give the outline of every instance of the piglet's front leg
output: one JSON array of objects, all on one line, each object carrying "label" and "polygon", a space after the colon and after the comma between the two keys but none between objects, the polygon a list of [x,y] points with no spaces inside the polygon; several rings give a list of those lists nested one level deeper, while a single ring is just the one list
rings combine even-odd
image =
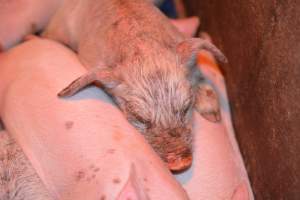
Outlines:
[{"label": "piglet's front leg", "polygon": [[63,97],[69,97],[73,95],[85,87],[93,83],[100,83],[100,85],[107,85],[107,84],[111,79],[111,75],[112,71],[106,68],[97,67],[90,70],[85,74],[81,76],[69,84],[68,86],[58,93],[58,96]]}]

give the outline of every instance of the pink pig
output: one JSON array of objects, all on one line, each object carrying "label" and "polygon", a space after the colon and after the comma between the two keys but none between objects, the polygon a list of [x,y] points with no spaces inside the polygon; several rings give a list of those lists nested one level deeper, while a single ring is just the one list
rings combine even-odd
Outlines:
[{"label": "pink pig", "polygon": [[[109,200],[147,200],[152,199],[171,200],[184,200],[189,198],[181,186],[177,183],[163,163],[144,139],[127,121],[119,110],[108,101],[102,101],[88,94],[79,94],[72,99],[66,100],[58,98],[57,93],[65,84],[86,71],[79,62],[75,54],[63,46],[55,42],[44,39],[32,39],[0,55],[0,75],[1,79],[0,90],[0,114],[6,129],[22,149],[53,199],[92,200],[104,199]],[[22,199],[22,192],[26,191],[30,194],[30,190],[35,190],[34,196],[26,196],[29,200],[42,199],[46,195],[42,189],[36,189],[39,182],[24,178],[34,175],[31,170],[23,170],[23,178],[18,174],[7,176],[2,180],[9,194],[16,194],[15,199]],[[27,163],[19,161],[14,163],[17,169],[30,168]],[[14,187],[26,180],[26,186]],[[93,93],[100,93],[100,90],[94,88]],[[19,151],[19,157],[24,157]],[[17,188],[22,188],[19,194]]]},{"label": "pink pig", "polygon": [[[3,82],[0,86],[0,114],[5,120],[6,128],[18,143],[14,143],[7,133],[0,132],[0,177],[2,181],[0,189],[0,199],[46,200],[63,199],[70,199],[66,192],[83,183],[74,181],[74,176],[86,180],[94,176],[81,173],[90,167],[97,171],[99,170],[85,161],[94,161],[95,153],[99,151],[99,155],[107,149],[107,156],[101,156],[96,163],[101,169],[104,165],[105,173],[101,174],[102,180],[97,182],[105,187],[105,196],[101,196],[102,199],[110,199],[117,195],[119,199],[134,198],[144,199],[137,194],[146,192],[132,184],[128,184],[119,190],[114,189],[120,180],[129,176],[129,162],[135,162],[135,168],[140,170],[131,180],[141,180],[148,172],[150,177],[158,176],[158,180],[152,184],[147,182],[153,190],[148,191],[151,197],[162,189],[162,185],[176,184],[169,190],[178,190],[177,183],[170,180],[169,173],[160,167],[155,167],[151,172],[152,166],[161,166],[161,161],[155,157],[143,139],[135,132],[126,132],[119,141],[115,141],[113,134],[117,123],[122,136],[122,130],[127,130],[129,126],[116,109],[112,107],[108,99],[104,102],[97,99],[102,92],[93,87],[83,91],[67,102],[61,104],[54,96],[61,85],[84,71],[73,54],[63,47],[53,42],[38,39],[26,43],[0,56],[0,77]],[[246,172],[241,159],[236,142],[233,135],[228,108],[228,102],[221,102],[222,123],[212,123],[204,119],[195,113],[194,130],[195,135],[194,142],[195,153],[193,166],[185,172],[176,176],[188,193],[190,199],[195,200],[209,199],[214,200],[223,199],[242,200],[253,199]],[[210,70],[207,64],[213,64],[212,58],[208,59],[204,57],[202,69],[215,84],[223,99],[227,99],[222,76],[214,70]],[[77,192],[72,196],[72,200],[87,198],[97,192],[103,192],[94,184],[90,184],[81,190],[77,188]],[[106,129],[108,134],[99,138],[91,133],[99,134],[103,133]],[[137,140],[133,148],[127,148],[133,140]],[[22,152],[18,145],[25,149],[26,157]],[[114,157],[114,154],[122,152],[122,156]],[[72,122],[68,119],[72,116],[77,120]],[[33,164],[32,167],[27,160],[26,155]],[[124,167],[115,163],[127,163]],[[156,195],[154,199],[165,199]],[[84,109],[83,113],[77,116],[77,114]],[[148,160],[153,163],[148,166]],[[37,176],[36,169],[40,169]],[[100,131],[91,131],[95,128]],[[68,66],[66,70],[62,65]],[[42,177],[43,183],[38,177]],[[164,172],[166,176],[161,177]],[[109,117],[106,121],[104,117]],[[77,167],[82,165],[87,167]]]}]

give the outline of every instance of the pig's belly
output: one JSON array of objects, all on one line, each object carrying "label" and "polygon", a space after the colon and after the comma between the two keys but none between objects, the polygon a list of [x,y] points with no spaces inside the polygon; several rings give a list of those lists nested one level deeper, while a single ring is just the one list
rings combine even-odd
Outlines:
[{"label": "pig's belly", "polygon": [[27,34],[39,31],[47,24],[50,18],[54,13],[59,6],[62,1],[63,0],[5,0],[0,0],[0,51],[5,50],[15,45],[21,41]]}]

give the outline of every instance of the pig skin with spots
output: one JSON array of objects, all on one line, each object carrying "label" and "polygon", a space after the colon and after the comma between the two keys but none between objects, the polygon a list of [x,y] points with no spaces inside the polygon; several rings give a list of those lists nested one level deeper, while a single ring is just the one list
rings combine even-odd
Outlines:
[{"label": "pig skin with spots", "polygon": [[[187,194],[144,139],[128,122],[121,113],[109,99],[97,96],[102,91],[96,88],[91,88],[86,92],[80,93],[69,100],[59,99],[57,93],[61,87],[79,75],[86,71],[74,53],[59,43],[45,39],[33,38],[4,53],[0,54],[0,75],[1,79],[0,90],[0,115],[7,131],[25,153],[18,151],[15,162],[11,155],[8,160],[5,152],[0,151],[1,156],[14,165],[8,168],[2,168],[3,162],[0,162],[0,175],[4,190],[0,195],[6,200],[13,200],[14,194],[25,195],[20,199],[46,199],[43,188],[38,178],[42,181],[51,198],[66,200],[98,200],[105,197],[106,200],[125,200],[129,198],[145,200],[152,199],[165,199],[184,200],[188,199]],[[17,173],[7,177],[7,172],[17,172],[22,169],[22,174]],[[22,163],[19,157],[23,158],[25,154],[29,162]],[[5,160],[4,167],[8,166]],[[163,191],[160,185],[164,185]],[[20,186],[16,188],[11,185]],[[12,195],[7,198],[7,194]]]},{"label": "pig skin with spots", "polygon": [[[248,199],[247,194],[251,195],[249,185],[243,164],[239,161],[240,157],[230,149],[235,148],[234,140],[232,144],[228,141],[231,135],[225,132],[231,129],[229,123],[230,118],[225,105],[222,106],[224,123],[226,128],[224,128],[224,124],[213,124],[197,116],[195,123],[194,131],[196,135],[195,141],[196,145],[195,160],[193,167],[183,174],[178,174],[177,177],[188,192],[191,199],[195,200],[210,199],[214,200],[225,199],[241,199]],[[7,97],[8,93],[5,94],[3,89],[12,84],[7,84],[13,80],[14,86],[19,81],[33,81],[31,72],[37,73],[35,76],[42,78],[35,84],[40,83],[43,87],[45,91],[36,92],[36,90],[32,91],[36,97],[32,96],[33,101],[42,97],[39,93],[46,94],[47,103],[36,102],[37,104],[48,105],[52,105],[51,100],[55,94],[55,90],[59,90],[60,85],[65,83],[60,83],[49,97],[48,93],[49,89],[52,90],[57,81],[60,79],[66,82],[84,71],[79,69],[78,62],[66,62],[75,58],[70,54],[64,54],[63,48],[55,48],[56,45],[51,45],[51,42],[39,42],[35,41],[34,43],[30,42],[26,46],[23,44],[21,49],[16,50],[7,53],[5,60],[2,54],[0,61],[2,68],[0,68],[0,77],[3,76],[1,80],[10,80],[4,82],[0,87],[0,106],[5,100],[9,102],[13,99],[20,99],[13,96]],[[46,118],[47,122],[45,125],[50,127],[47,132],[48,137],[54,134],[52,138],[52,143],[48,144],[46,158],[58,149],[60,149],[60,154],[58,160],[63,160],[59,163],[56,163],[55,160],[48,159],[46,162],[42,163],[47,170],[56,171],[55,175],[56,179],[60,177],[59,181],[53,181],[54,185],[59,182],[66,183],[56,185],[63,194],[64,190],[63,185],[72,185],[72,182],[79,183],[93,183],[94,178],[97,177],[97,173],[103,170],[100,164],[88,162],[84,167],[77,167],[73,171],[73,165],[68,165],[71,160],[67,159],[70,151],[63,152],[61,147],[65,145],[61,139],[60,135],[65,136],[71,131],[70,139],[67,143],[75,143],[74,150],[78,150],[77,146],[79,141],[86,141],[85,145],[87,150],[79,155],[80,159],[82,155],[93,155],[95,151],[91,147],[95,141],[101,142],[102,140],[90,138],[88,133],[89,128],[88,124],[92,125],[92,118],[85,118],[87,121],[77,123],[76,121],[68,119],[61,119],[61,117],[66,115],[63,110],[59,113],[55,114],[56,123],[52,124],[48,122],[50,118]],[[11,169],[1,162],[0,167],[4,165],[4,171],[0,171],[0,176],[5,178],[5,171],[9,171],[13,173],[22,169],[22,183],[26,184],[26,190],[22,189],[23,184],[17,188],[11,187],[9,194],[15,194],[18,188],[18,196],[25,200],[31,200],[35,198],[27,194],[31,194],[32,188],[40,188],[41,190],[35,190],[35,197],[40,197],[36,199],[47,199],[37,176],[33,174],[31,170],[23,170],[24,166],[19,163],[23,160],[17,159],[15,161],[10,159],[9,162],[14,163],[15,167]],[[44,137],[35,137],[46,131],[44,129],[37,131],[40,123],[38,123],[43,117],[37,119],[30,123],[30,131],[19,127],[17,130],[22,137],[24,134],[27,141],[16,135],[16,139],[21,138],[21,146],[25,146],[31,152],[37,151],[37,156],[41,156],[41,152],[45,152],[36,148],[36,141],[45,141]],[[41,117],[43,113],[47,116],[52,112],[51,107],[49,111],[45,110],[46,107],[27,109],[25,117],[20,117],[20,111],[25,110],[13,105],[6,105],[14,110],[4,112],[2,107],[0,112],[2,116],[6,112],[6,117],[12,114],[11,111],[15,110],[16,116],[5,120],[9,126],[6,127],[13,132],[16,128],[14,119],[20,122],[21,119],[27,119],[26,115],[33,115],[29,113],[39,113]],[[143,149],[144,142],[141,140],[138,145],[134,145],[140,147],[139,152],[134,148],[129,156],[124,158],[124,156],[119,157],[121,163],[131,161],[139,155],[142,155],[134,168],[133,166],[130,174],[136,174],[133,169],[141,166],[148,175],[150,167],[145,167],[143,163],[147,163],[150,158],[151,161],[151,154]],[[106,161],[107,157],[102,157],[105,166],[107,161],[111,165],[103,176],[103,184],[112,184],[117,186],[119,179],[123,185],[123,175],[117,175],[111,174],[113,168],[126,174],[129,164],[124,166],[115,165],[112,158]],[[138,176],[144,182],[151,182],[151,178],[145,176],[140,171],[137,175],[131,176],[131,181],[127,181],[119,195],[124,198],[129,196],[132,198],[140,193],[137,193],[138,187],[134,187]],[[90,88],[80,93],[71,100],[77,102],[81,99],[81,102],[93,100],[99,92],[94,88]],[[125,155],[129,153],[127,148],[123,149],[119,149],[120,143],[115,143],[111,146],[105,148],[105,155],[113,156],[117,154],[121,151],[125,151]],[[0,135],[1,138],[0,145],[10,143],[10,146],[5,145],[1,150],[0,154],[5,155],[12,148],[20,148],[18,147],[13,147],[12,138]],[[226,96],[224,89],[224,80],[213,72],[209,77],[213,80],[217,79],[215,84],[221,92],[221,96]],[[73,138],[76,133],[72,132],[79,128],[77,124],[85,124],[87,129],[83,128],[82,139],[77,140]],[[19,71],[23,76],[19,76],[15,73],[8,73],[13,70],[22,63],[24,67],[26,64],[31,66],[22,73],[22,67]],[[97,198],[109,200],[111,198],[112,190],[108,193],[97,190],[98,188],[93,189],[97,192],[101,192]],[[109,103],[102,107],[98,102],[93,104],[95,111],[93,111],[96,117],[102,115],[98,111],[99,107],[105,110]],[[7,181],[3,183],[7,185],[14,185],[19,182],[18,176],[14,176]],[[213,64],[210,58],[201,57],[205,66]],[[107,118],[113,118],[121,114],[115,113],[109,114],[112,110],[105,112]],[[51,129],[58,126],[63,126],[62,132],[53,132]],[[25,98],[29,93],[24,90],[20,90],[16,95],[23,98],[23,93],[26,92]],[[6,77],[4,71],[5,66],[8,74],[22,78],[18,79],[7,76]],[[130,141],[138,136],[126,133],[126,136]],[[110,119],[104,123],[104,127],[97,129],[102,130],[106,125],[114,127],[111,123]],[[19,83],[20,85],[28,87],[28,91],[32,90],[30,84]],[[73,69],[70,73],[69,69],[61,68],[62,64],[71,67]],[[157,168],[152,174],[156,177],[161,173]],[[119,126],[125,130],[128,125],[125,123]],[[82,198],[79,195],[73,196],[73,200]],[[22,152],[18,151],[20,153],[17,157],[25,158]],[[83,194],[88,195],[86,191],[93,191],[87,187]],[[56,77],[54,82],[50,79],[56,76],[63,76],[61,78]],[[69,172],[72,169],[73,173],[58,173],[61,171]],[[113,139],[120,141],[120,136],[118,135]],[[45,156],[43,156],[33,160],[43,160]],[[28,157],[30,161],[35,157],[31,155]],[[43,78],[47,79],[48,83],[45,85]],[[43,179],[53,179],[50,173],[49,177]],[[29,134],[27,133],[34,130],[35,134]],[[51,67],[45,67],[49,65],[49,60],[51,60]],[[156,183],[157,187],[165,183]],[[93,122],[95,127],[100,125],[97,123]],[[92,112],[88,108],[85,113]],[[9,57],[7,56],[15,51],[15,53]],[[26,61],[29,56],[31,62]],[[38,167],[35,162],[34,169]],[[35,141],[32,146],[30,141]],[[31,169],[31,166],[26,166],[26,168]],[[77,109],[73,109],[68,115]],[[0,193],[0,196],[7,195]],[[15,54],[17,50],[20,54]],[[23,73],[29,71],[27,75]],[[31,102],[29,105],[35,106]],[[56,122],[61,120],[61,124]],[[246,182],[240,185],[238,184],[242,182]],[[10,87],[11,90],[16,87]],[[91,93],[94,93],[91,99]],[[104,142],[105,145],[110,142]],[[145,155],[148,155],[145,161]],[[7,66],[3,63],[10,64]],[[78,165],[77,161],[74,165]],[[53,192],[49,193],[53,196]],[[40,113],[40,108],[43,111]],[[160,161],[156,160],[154,163]]]}]

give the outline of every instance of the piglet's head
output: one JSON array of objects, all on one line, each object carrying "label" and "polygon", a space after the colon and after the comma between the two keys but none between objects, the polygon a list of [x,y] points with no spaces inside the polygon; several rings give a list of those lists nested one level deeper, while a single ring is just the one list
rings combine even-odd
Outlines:
[{"label": "piglet's head", "polygon": [[167,164],[170,170],[175,171],[181,171],[191,166],[192,162],[192,139],[193,137],[191,129],[192,121],[192,113],[194,108],[205,118],[210,121],[216,122],[220,120],[219,104],[217,96],[213,88],[204,79],[197,65],[196,60],[197,53],[201,50],[205,49],[211,52],[222,61],[226,62],[225,56],[213,45],[207,41],[197,38],[192,39],[188,39],[180,43],[171,51],[161,53],[159,52],[155,55],[147,54],[151,59],[144,58],[137,59],[135,66],[124,72],[121,71],[119,79],[123,82],[113,89],[112,93],[121,109],[125,114],[130,122],[140,131],[155,150]]},{"label": "piglet's head", "polygon": [[175,49],[165,49],[160,52],[148,53],[137,57],[130,61],[128,66],[122,66],[111,69],[105,68],[101,68],[93,70],[71,83],[66,89],[59,93],[60,96],[67,96],[73,94],[85,85],[95,82],[99,82],[107,92],[111,94],[127,118],[145,137],[150,144],[172,171],[181,171],[192,165],[192,133],[191,129],[192,115],[194,108],[204,117],[211,121],[219,121],[220,117],[218,100],[212,87],[205,83],[203,78],[200,72],[196,66],[196,56],[200,49],[205,49],[211,52],[222,61],[226,61],[226,59],[220,51],[212,44],[204,40],[195,38],[196,39],[188,39],[176,45]]},{"label": "piglet's head", "polygon": [[164,67],[152,68],[147,68],[139,72],[135,70],[123,77],[126,83],[118,86],[118,92],[114,91],[116,100],[121,109],[125,114],[128,120],[142,133],[153,148],[168,165],[171,170],[176,171],[184,169],[190,166],[192,159],[191,144],[192,140],[190,119],[192,114],[192,109],[194,102],[192,89],[189,81],[186,77],[187,70],[178,66],[166,65]]}]

